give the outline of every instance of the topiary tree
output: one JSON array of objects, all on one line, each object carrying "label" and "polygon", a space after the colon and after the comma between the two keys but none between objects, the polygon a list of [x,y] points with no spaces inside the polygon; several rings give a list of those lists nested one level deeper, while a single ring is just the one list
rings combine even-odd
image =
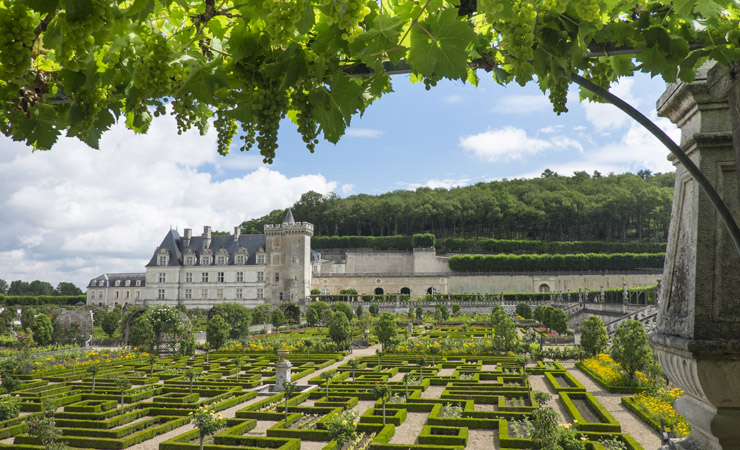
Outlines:
[{"label": "topiary tree", "polygon": [[321,373],[320,378],[325,381],[326,394],[327,402],[329,399],[329,394],[330,382],[334,375],[331,371],[326,371]]},{"label": "topiary tree", "polygon": [[529,319],[532,318],[532,311],[530,307],[527,303],[521,302],[517,304],[516,309],[516,314],[520,316],[525,319]]},{"label": "topiary tree", "polygon": [[452,306],[452,312],[453,316],[457,316],[460,312],[461,311],[461,307],[460,304],[456,303],[455,302]]},{"label": "topiary tree", "polygon": [[629,375],[630,382],[634,382],[636,372],[644,370],[650,362],[651,358],[651,351],[645,330],[640,322],[636,320],[627,319],[619,325],[612,340],[611,356]]},{"label": "topiary tree", "polygon": [[426,356],[422,355],[418,355],[416,359],[417,364],[419,367],[420,381],[423,382],[424,378],[424,368],[427,364]]},{"label": "topiary tree", "polygon": [[328,304],[322,301],[318,301],[316,302],[312,302],[308,307],[306,311],[306,320],[310,326],[314,326],[321,325],[325,324],[329,317],[331,309]]},{"label": "topiary tree", "polygon": [[391,313],[383,313],[377,322],[376,322],[374,330],[376,335],[382,346],[383,350],[387,349],[390,345],[392,339],[397,336],[398,333],[395,316]]},{"label": "topiary tree", "polygon": [[335,302],[331,305],[333,311],[338,312],[342,312],[346,316],[348,321],[351,321],[354,317],[354,313],[351,307],[348,303],[344,302]]},{"label": "topiary tree", "polygon": [[530,436],[541,449],[552,450],[557,450],[558,446],[558,423],[560,419],[558,413],[553,409],[549,407],[541,407],[534,410],[532,414],[532,432]]},{"label": "topiary tree", "polygon": [[386,402],[392,394],[392,389],[388,384],[384,383],[377,382],[371,391],[371,396],[376,400],[380,399],[382,403],[382,409],[383,425],[386,426]]},{"label": "topiary tree", "polygon": [[307,352],[307,358],[310,358],[310,350],[314,343],[311,339],[304,339],[303,342]]},{"label": "topiary tree", "polygon": [[348,366],[351,368],[352,372],[352,379],[353,383],[356,382],[356,370],[359,366],[359,360],[353,358],[348,362]]},{"label": "topiary tree", "polygon": [[545,328],[549,330],[551,326],[550,318],[555,308],[551,306],[546,306],[542,314],[542,324]]},{"label": "topiary tree", "polygon": [[94,364],[92,365],[91,365],[86,368],[86,372],[90,374],[92,377],[91,393],[95,393],[95,391],[96,377],[100,370],[100,365],[98,364]]},{"label": "topiary tree", "polygon": [[328,325],[329,331],[329,335],[333,342],[338,345],[346,343],[350,338],[351,332],[350,324],[346,316],[343,312],[337,311],[330,317]]},{"label": "topiary tree", "polygon": [[607,330],[603,322],[598,316],[593,315],[586,319],[580,329],[580,344],[587,356],[594,356],[607,350],[609,343],[609,338]]},{"label": "topiary tree", "polygon": [[533,318],[538,322],[543,325],[543,318],[546,307],[543,305],[537,305],[533,312]]},{"label": "topiary tree", "polygon": [[370,305],[369,310],[370,314],[374,316],[378,316],[379,312],[379,306],[376,304],[374,303]]},{"label": "topiary tree", "polygon": [[184,378],[186,378],[189,382],[189,393],[192,394],[194,381],[197,377],[197,373],[191,368],[187,368],[183,374]]},{"label": "topiary tree", "polygon": [[364,310],[362,306],[363,305],[358,305],[355,311],[355,314],[358,319],[362,318],[362,317],[364,314]]},{"label": "topiary tree", "polygon": [[229,336],[230,328],[224,319],[219,315],[215,315],[210,318],[206,327],[206,341],[210,349],[216,350],[224,346]]},{"label": "topiary tree", "polygon": [[120,401],[121,405],[121,414],[125,413],[124,412],[125,404],[124,399],[125,401],[125,391],[131,388],[132,385],[129,379],[124,377],[119,377],[114,379],[114,382],[121,395]]},{"label": "topiary tree", "polygon": [[249,309],[243,305],[231,302],[216,304],[212,309],[211,316],[218,315],[222,317],[229,326],[229,339],[245,340],[249,335],[249,329],[252,319]]},{"label": "topiary tree", "polygon": [[421,325],[423,321],[423,309],[421,306],[417,306],[419,307],[416,307],[415,314],[417,322],[417,323]]},{"label": "topiary tree", "polygon": [[297,387],[297,383],[290,382],[285,380],[282,385],[284,391],[285,407],[285,427],[289,426],[288,425],[288,416],[289,400],[294,393]]},{"label": "topiary tree", "polygon": [[117,308],[110,311],[106,311],[102,316],[100,321],[100,325],[103,330],[111,339],[115,333],[118,329],[120,324],[121,318],[121,310]]},{"label": "topiary tree", "polygon": [[515,348],[518,338],[516,331],[516,327],[513,321],[505,312],[502,308],[494,309],[492,316],[492,326],[494,330],[494,343],[498,349],[505,351],[510,351]]},{"label": "topiary tree", "polygon": [[566,312],[559,308],[554,308],[551,313],[549,319],[551,329],[561,335],[568,330],[568,318]]},{"label": "topiary tree", "polygon": [[273,327],[277,329],[285,323],[285,317],[283,313],[280,308],[277,308],[272,311],[271,316],[271,323]]},{"label": "topiary tree", "polygon": [[216,413],[212,408],[212,406],[202,406],[193,412],[188,413],[194,426],[199,430],[199,446],[200,450],[203,450],[203,445],[205,436],[215,434],[217,431],[226,426],[226,420],[222,417],[221,413]]},{"label": "topiary tree", "polygon": [[21,314],[21,326],[24,330],[26,329],[30,329],[33,323],[36,313],[35,309],[31,307],[23,307]]},{"label": "topiary tree", "polygon": [[150,366],[150,376],[153,376],[153,372],[154,366],[157,360],[158,360],[158,356],[154,355],[155,354],[150,354],[148,357],[148,362]]},{"label": "topiary tree", "polygon": [[238,384],[239,378],[239,377],[242,365],[242,359],[238,357],[234,360],[236,371],[235,376],[235,380]]},{"label": "topiary tree", "polygon": [[53,326],[50,317],[45,314],[37,314],[34,318],[31,324],[31,329],[33,333],[33,340],[40,346],[45,346],[50,344],[53,336]]}]

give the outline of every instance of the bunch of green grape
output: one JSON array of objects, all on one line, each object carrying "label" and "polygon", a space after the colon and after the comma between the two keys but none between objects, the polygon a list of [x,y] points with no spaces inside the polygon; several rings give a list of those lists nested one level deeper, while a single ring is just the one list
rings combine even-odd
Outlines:
[{"label": "bunch of green grape", "polygon": [[188,92],[181,96],[174,98],[171,103],[173,111],[176,121],[179,135],[191,128],[194,122],[199,116],[195,103],[195,99],[192,94]]},{"label": "bunch of green grape", "polygon": [[265,0],[264,4],[264,8],[269,10],[266,20],[266,30],[274,42],[280,45],[285,45],[296,35],[296,25],[302,18],[306,5],[305,0]]},{"label": "bunch of green grape", "polygon": [[16,77],[21,77],[26,74],[31,64],[31,50],[36,36],[34,30],[39,21],[26,6],[17,2],[13,3],[9,8],[5,8],[0,1],[0,72],[1,78]]},{"label": "bunch of green grape", "polygon": [[586,78],[593,82],[595,84],[603,88],[608,89],[612,80],[613,80],[614,74],[613,67],[607,58],[599,57],[601,58],[593,58],[589,60],[589,67],[586,74]]},{"label": "bunch of green grape", "polygon": [[144,45],[141,54],[137,55],[137,59],[134,82],[135,87],[146,93],[146,97],[151,98],[158,98],[166,96],[170,94],[173,81],[181,76],[176,67],[171,66],[169,63],[171,52],[166,40],[161,34],[151,34],[149,35],[141,35],[144,40]]},{"label": "bunch of green grape", "polygon": [[75,100],[76,106],[82,111],[82,121],[77,127],[80,135],[86,134],[89,130],[93,128],[94,124],[98,117],[98,114],[108,106],[111,90],[109,86],[98,85],[90,88],[83,89],[75,93]]},{"label": "bunch of green grape", "polygon": [[550,77],[549,90],[549,99],[553,107],[553,111],[558,115],[562,113],[568,112],[568,108],[566,106],[569,83],[567,79],[563,76],[559,76],[555,77],[551,75]]},{"label": "bunch of green grape", "polygon": [[93,50],[96,40],[96,35],[105,38],[110,34],[114,23],[114,14],[109,2],[102,0],[93,0],[93,7],[88,15],[82,15],[78,18],[72,19],[64,12],[60,12],[61,28],[64,37],[61,58],[64,62],[65,68],[75,71],[85,69],[88,57]]},{"label": "bunch of green grape", "polygon": [[313,153],[318,142],[318,125],[313,115],[313,110],[308,94],[303,87],[300,87],[293,92],[291,99],[291,107],[297,111],[296,119],[298,130],[308,150]]},{"label": "bunch of green grape", "polygon": [[281,119],[285,116],[285,112],[287,100],[285,96],[285,92],[279,89],[262,88],[255,91],[252,96],[252,106],[255,116],[254,124],[256,131],[260,133],[256,138],[260,152],[264,156],[263,161],[268,164],[272,163],[277,146],[279,123]]},{"label": "bunch of green grape", "polygon": [[360,25],[364,19],[371,11],[368,5],[368,0],[347,0],[341,3],[341,8],[338,12],[338,25],[340,29],[344,30],[341,36],[344,40],[351,42],[364,31]]},{"label": "bunch of green grape", "polygon": [[222,111],[217,111],[216,118],[214,121],[214,126],[217,131],[218,138],[217,149],[218,153],[224,156],[229,153],[229,148],[235,134],[236,134],[238,127],[235,119],[227,117]]},{"label": "bunch of green grape", "polygon": [[593,22],[600,18],[601,12],[600,6],[598,0],[578,0],[575,5],[575,9],[580,19],[586,22]]},{"label": "bunch of green grape", "polygon": [[528,1],[518,0],[513,3],[514,14],[514,18],[500,24],[502,46],[510,57],[508,61],[510,65],[510,72],[514,75],[515,79],[521,86],[531,80],[534,69],[530,61],[534,58],[534,50],[535,36],[534,31],[537,18],[537,12],[534,8],[534,5]]}]

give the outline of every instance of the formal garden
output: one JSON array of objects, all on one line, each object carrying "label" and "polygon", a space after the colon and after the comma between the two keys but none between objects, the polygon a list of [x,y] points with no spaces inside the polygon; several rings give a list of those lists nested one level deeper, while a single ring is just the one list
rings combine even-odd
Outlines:
[{"label": "formal garden", "polygon": [[143,449],[176,450],[283,449],[349,450],[493,448],[588,450],[638,450],[661,445],[660,428],[681,438],[690,432],[686,423],[671,407],[682,392],[667,385],[647,343],[640,322],[626,321],[612,338],[611,349],[603,322],[592,316],[581,328],[581,346],[541,344],[552,333],[568,336],[557,308],[529,309],[519,305],[513,318],[498,306],[488,315],[465,315],[459,310],[438,322],[443,312],[401,315],[371,313],[321,304],[306,314],[317,314],[315,327],[250,336],[237,326],[252,313],[230,304],[209,315],[205,343],[193,344],[176,308],[156,307],[139,315],[138,345],[127,349],[60,351],[47,357],[34,356],[32,337],[23,337],[24,345],[0,363],[3,395],[0,404],[0,447],[19,449]]}]

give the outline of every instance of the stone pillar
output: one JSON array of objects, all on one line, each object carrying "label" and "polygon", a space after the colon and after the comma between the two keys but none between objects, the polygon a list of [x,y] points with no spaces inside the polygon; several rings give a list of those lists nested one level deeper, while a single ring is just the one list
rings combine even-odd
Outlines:
[{"label": "stone pillar", "polygon": [[629,296],[626,283],[623,283],[622,299],[624,304],[628,304],[629,302]]},{"label": "stone pillar", "polygon": [[292,363],[287,360],[280,360],[275,364],[276,372],[276,376],[275,387],[274,391],[279,392],[284,392],[283,383],[286,382],[291,382],[291,371]]},{"label": "stone pillar", "polygon": [[[671,221],[659,302],[657,331],[650,336],[666,375],[670,381],[685,391],[685,396],[675,403],[676,408],[690,423],[692,431],[688,438],[670,442],[673,448],[712,450],[740,449],[740,306],[738,287],[740,280],[740,260],[727,232],[709,201],[681,164],[673,160],[677,168]],[[730,80],[725,69],[718,65],[711,68],[703,67],[694,82],[669,86],[657,104],[659,115],[667,117],[682,129],[681,146],[714,186],[737,220],[740,215],[737,174],[733,152],[729,109],[725,93]]]}]

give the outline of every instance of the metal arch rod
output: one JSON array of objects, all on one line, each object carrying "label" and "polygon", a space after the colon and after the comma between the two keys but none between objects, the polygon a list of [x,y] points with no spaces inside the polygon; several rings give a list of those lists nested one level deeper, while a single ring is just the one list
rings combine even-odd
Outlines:
[{"label": "metal arch rod", "polygon": [[617,107],[641,125],[657,138],[684,166],[706,194],[719,216],[728,231],[738,253],[740,256],[740,229],[737,224],[727,206],[709,181],[683,150],[662,130],[649,119],[633,107],[607,90],[572,72],[569,76],[573,82],[586,89]]}]

